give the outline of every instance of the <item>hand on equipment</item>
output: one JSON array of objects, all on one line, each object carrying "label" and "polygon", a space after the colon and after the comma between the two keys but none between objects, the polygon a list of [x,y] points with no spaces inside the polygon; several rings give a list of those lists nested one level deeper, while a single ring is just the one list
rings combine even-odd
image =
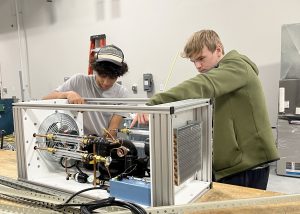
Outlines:
[{"label": "hand on equipment", "polygon": [[147,124],[149,120],[149,115],[144,113],[137,113],[132,122],[130,126],[130,128],[134,127],[134,126],[138,121],[138,124]]},{"label": "hand on equipment", "polygon": [[67,95],[68,102],[71,104],[84,104],[85,102],[85,100],[77,93],[73,91],[69,91]]}]

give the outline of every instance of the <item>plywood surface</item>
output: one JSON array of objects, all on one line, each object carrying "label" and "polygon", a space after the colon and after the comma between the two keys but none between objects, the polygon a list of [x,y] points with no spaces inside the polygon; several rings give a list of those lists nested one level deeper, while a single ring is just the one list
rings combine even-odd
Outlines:
[{"label": "plywood surface", "polygon": [[0,175],[16,179],[17,177],[17,168],[16,157],[16,153],[15,151],[5,150],[0,150]]},{"label": "plywood surface", "polygon": [[[269,197],[283,195],[285,194],[280,193],[249,188],[231,185],[219,183],[213,183],[213,188],[195,202],[195,203],[208,202],[230,200],[247,199],[254,198]],[[215,214],[222,214],[239,213],[248,214],[257,213],[262,214],[285,213],[300,213],[300,200],[297,201],[286,203],[279,202],[275,203],[259,205],[255,204],[250,206],[242,206],[234,208],[228,208],[216,209],[198,212],[192,212],[190,213]]]}]

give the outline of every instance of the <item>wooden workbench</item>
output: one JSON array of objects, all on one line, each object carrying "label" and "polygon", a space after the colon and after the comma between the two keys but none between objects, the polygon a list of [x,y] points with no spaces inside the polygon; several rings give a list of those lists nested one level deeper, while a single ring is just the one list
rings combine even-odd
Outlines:
[{"label": "wooden workbench", "polygon": [[[210,190],[194,203],[208,202],[211,201],[218,201],[236,199],[250,198],[265,197],[270,196],[281,195],[282,194],[273,192],[254,189],[224,184],[218,183],[213,183],[213,188]],[[295,202],[276,204],[266,205],[262,205],[240,208],[231,208],[219,210],[213,210],[202,212],[200,213],[220,213],[224,214],[231,213],[257,213],[261,214],[266,213],[300,213],[300,200],[299,202]],[[0,150],[0,175],[12,178],[17,178],[16,152],[12,151]],[[0,200],[0,204],[2,203]]]},{"label": "wooden workbench", "polygon": [[0,175],[12,178],[17,179],[17,168],[16,157],[16,153],[15,151],[5,150],[0,150]]}]

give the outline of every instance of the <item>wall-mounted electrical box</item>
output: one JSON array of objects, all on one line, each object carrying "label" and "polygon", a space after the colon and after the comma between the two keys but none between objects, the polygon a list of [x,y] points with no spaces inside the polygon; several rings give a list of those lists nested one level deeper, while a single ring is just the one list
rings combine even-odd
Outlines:
[{"label": "wall-mounted electrical box", "polygon": [[143,74],[143,79],[144,91],[151,92],[153,89],[153,75],[150,73],[145,73],[147,74]]}]

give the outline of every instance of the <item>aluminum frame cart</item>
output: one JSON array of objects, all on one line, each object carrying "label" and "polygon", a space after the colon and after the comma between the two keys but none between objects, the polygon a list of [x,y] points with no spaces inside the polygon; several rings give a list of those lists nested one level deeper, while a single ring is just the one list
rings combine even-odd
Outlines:
[{"label": "aluminum frame cart", "polygon": [[[210,99],[197,99],[187,100],[152,106],[145,105],[148,99],[137,99],[133,98],[125,99],[106,99],[98,98],[96,99],[87,99],[87,104],[68,104],[66,100],[42,100],[27,102],[15,103],[13,108],[16,144],[18,172],[18,179],[24,181],[42,186],[46,186],[68,192],[75,192],[92,186],[92,184],[83,184],[70,180],[65,180],[65,168],[59,168],[54,164],[42,155],[43,153],[34,149],[37,145],[37,141],[33,134],[38,132],[41,125],[51,114],[60,113],[69,115],[79,127],[79,135],[83,135],[83,129],[82,112],[91,111],[122,113],[122,114],[143,112],[149,114],[149,126],[150,176],[150,206],[160,206],[184,204],[193,201],[210,189],[212,184],[212,105]],[[107,194],[86,195],[89,197],[103,198],[109,196],[108,192]],[[133,189],[128,189],[125,194],[130,194]],[[139,201],[132,201],[138,203]]]}]

